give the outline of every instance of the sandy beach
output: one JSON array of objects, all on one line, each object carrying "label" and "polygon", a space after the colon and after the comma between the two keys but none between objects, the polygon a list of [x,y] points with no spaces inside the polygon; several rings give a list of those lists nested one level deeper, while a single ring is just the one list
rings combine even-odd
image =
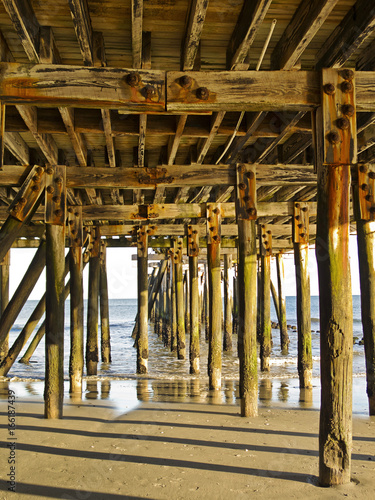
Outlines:
[{"label": "sandy beach", "polygon": [[[43,402],[40,396],[22,397],[16,400],[16,425],[14,441],[10,438],[7,423],[7,401],[0,401],[2,437],[1,462],[2,477],[0,499],[33,499],[37,498],[92,499],[198,499],[265,498],[270,499],[293,498],[372,498],[375,487],[375,417],[354,418],[353,427],[352,484],[343,487],[324,489],[317,486],[318,464],[318,433],[319,411],[315,408],[300,408],[282,405],[277,402],[265,405],[260,403],[259,416],[255,418],[240,418],[237,404],[205,404],[192,402],[142,402],[134,409],[124,414],[111,400],[85,400],[81,402],[65,401],[63,420],[44,420],[43,415]],[[8,491],[9,460],[12,442],[16,442],[15,455],[16,493]]]}]

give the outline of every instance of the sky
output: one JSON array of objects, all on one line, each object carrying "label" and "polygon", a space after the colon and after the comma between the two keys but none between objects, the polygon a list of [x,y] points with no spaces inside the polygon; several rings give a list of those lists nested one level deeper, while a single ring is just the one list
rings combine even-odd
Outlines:
[{"label": "sky", "polygon": [[[135,248],[107,248],[107,272],[108,278],[109,298],[136,298],[137,294],[137,270],[136,261],[132,261],[131,256],[135,254]],[[10,281],[10,292],[11,296],[22,278],[36,250],[34,249],[11,249],[11,256]],[[350,252],[353,295],[360,295],[357,248],[356,236],[350,236]],[[295,296],[296,294],[294,261],[292,253],[284,255],[285,275],[285,294]],[[318,295],[318,282],[317,269],[314,249],[309,249],[309,263],[311,290],[311,295]],[[45,291],[45,273],[43,272],[29,299],[39,299]],[[276,285],[276,267],[273,259],[271,278]],[[87,298],[87,281],[88,267],[87,265],[84,274],[84,283],[85,295]]]}]

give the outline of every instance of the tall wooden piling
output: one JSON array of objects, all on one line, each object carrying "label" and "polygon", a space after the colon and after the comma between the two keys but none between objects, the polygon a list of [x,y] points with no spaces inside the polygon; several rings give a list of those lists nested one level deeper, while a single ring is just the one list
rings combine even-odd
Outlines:
[{"label": "tall wooden piling", "polygon": [[136,341],[137,349],[137,374],[145,374],[148,370],[148,242],[147,227],[142,226],[138,231],[137,242],[137,263],[138,285],[138,333]]},{"label": "tall wooden piling", "polygon": [[[352,297],[349,258],[349,208],[350,164],[356,162],[355,78],[351,70],[343,71],[325,68],[322,72],[322,114],[318,113],[316,151],[318,155],[318,179],[316,257],[318,266],[319,287],[321,359],[321,400],[319,446],[319,480],[321,485],[328,486],[349,483],[351,478],[352,414],[352,353],[353,345],[352,322]],[[342,112],[349,106],[354,110],[354,114],[342,116]]]},{"label": "tall wooden piling", "polygon": [[172,254],[171,261],[171,299],[170,303],[171,307],[170,309],[171,321],[171,351],[176,353],[177,349],[177,316],[176,293],[176,280],[175,276],[176,272],[174,262],[174,257]]},{"label": "tall wooden piling", "polygon": [[221,280],[220,247],[221,235],[221,204],[207,204],[207,251],[208,273],[209,295],[209,344],[208,365],[209,385],[210,389],[218,390],[221,386],[221,368],[222,360],[221,356],[222,346],[222,313]]},{"label": "tall wooden piling", "polygon": [[185,309],[185,331],[190,331],[190,286],[189,273],[189,269],[186,269],[184,273],[184,295],[185,301],[184,305]]},{"label": "tall wooden piling", "polygon": [[238,245],[238,288],[242,291],[238,295],[238,347],[240,366],[240,382],[241,416],[256,416],[258,412],[258,389],[257,366],[257,298],[256,293],[257,269],[256,228],[255,224],[256,214],[256,184],[254,167],[248,166],[248,172],[243,164],[237,167],[237,187],[236,208],[239,240]]},{"label": "tall wooden piling", "polygon": [[[9,280],[10,250],[2,260],[0,264],[0,319],[9,301]],[[0,362],[4,359],[8,352],[9,348],[9,330],[0,349]]]},{"label": "tall wooden piling", "polygon": [[308,207],[306,203],[299,202],[294,204],[293,227],[294,255],[296,279],[297,304],[298,354],[298,369],[300,388],[312,388],[312,350],[311,327],[311,319],[310,278],[308,268],[309,214]]},{"label": "tall wooden piling", "polygon": [[88,294],[87,325],[86,354],[86,369],[87,375],[97,375],[97,365],[99,360],[98,351],[98,325],[99,303],[99,290],[100,268],[100,259],[99,255],[100,251],[100,240],[98,228],[92,228],[92,246],[90,254],[89,267],[88,286],[89,290]]},{"label": "tall wooden piling", "polygon": [[373,202],[375,191],[375,173],[372,165],[359,164],[356,174],[357,178],[353,188],[353,202],[357,225],[357,238],[360,278],[361,294],[361,304],[363,335],[366,364],[367,392],[369,407],[369,415],[375,415],[375,275],[374,271],[375,267],[375,233],[374,202]]},{"label": "tall wooden piling", "polygon": [[279,252],[276,255],[276,265],[277,275],[278,293],[279,315],[279,322],[280,338],[281,350],[282,354],[286,355],[288,353],[289,339],[287,328],[286,309],[286,302],[284,290],[284,282],[285,278],[284,273],[284,267],[283,254]]},{"label": "tall wooden piling", "polygon": [[233,306],[232,298],[230,282],[230,272],[232,268],[232,254],[225,254],[224,257],[224,329],[223,350],[229,353],[232,349],[232,304]]},{"label": "tall wooden piling", "polygon": [[70,248],[70,274],[71,290],[70,307],[70,332],[71,342],[69,367],[70,389],[70,393],[82,393],[82,378],[84,362],[84,313],[83,290],[83,265],[82,246],[77,245]]},{"label": "tall wooden piling", "polygon": [[176,301],[177,323],[177,357],[182,360],[186,358],[186,342],[185,321],[184,298],[183,270],[182,265],[182,249],[183,239],[179,238],[175,241],[174,254],[175,277],[176,289]]},{"label": "tall wooden piling", "polygon": [[64,304],[65,300],[64,293],[65,285],[64,281],[65,271],[65,231],[66,209],[66,167],[58,166],[47,168],[46,207],[45,217],[46,225],[46,303],[45,326],[46,330],[45,339],[45,382],[44,397],[45,405],[44,412],[45,418],[61,418],[63,411],[64,381]]},{"label": "tall wooden piling", "polygon": [[171,323],[172,319],[171,310],[171,267],[168,261],[167,269],[165,289],[164,294],[164,312],[165,310],[163,325],[163,331],[164,345],[169,348],[171,348]]},{"label": "tall wooden piling", "polygon": [[259,304],[260,310],[260,355],[261,371],[270,371],[271,339],[270,299],[271,292],[270,291],[270,264],[272,249],[272,235],[271,230],[264,225],[260,225],[260,237],[259,239],[260,243],[261,275],[260,273],[261,283],[259,296],[260,300]]},{"label": "tall wooden piling", "polygon": [[198,266],[199,244],[199,226],[188,225],[188,239],[187,250],[189,258],[189,276],[190,284],[189,286],[190,298],[189,302],[190,306],[190,358],[190,374],[199,374],[200,370],[200,334],[199,325],[200,321],[199,306],[199,289]]},{"label": "tall wooden piling", "polygon": [[101,333],[101,359],[103,363],[111,363],[111,351],[110,334],[109,311],[108,286],[106,258],[106,246],[104,242],[101,242],[100,251],[100,281],[99,285],[100,307]]}]

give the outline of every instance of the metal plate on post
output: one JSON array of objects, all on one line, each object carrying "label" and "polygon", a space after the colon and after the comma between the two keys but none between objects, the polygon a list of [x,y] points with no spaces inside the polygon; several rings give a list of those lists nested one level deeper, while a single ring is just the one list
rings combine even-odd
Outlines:
[{"label": "metal plate on post", "polygon": [[256,220],[257,216],[256,203],[256,168],[254,165],[246,164],[239,164],[236,169],[237,173],[237,181],[236,192],[237,196],[236,201],[236,211],[237,219],[252,220]]},{"label": "metal plate on post", "polygon": [[360,210],[360,216],[362,220],[368,220],[372,221],[375,220],[375,165],[367,164],[358,164],[357,168],[358,180],[358,187]]},{"label": "metal plate on post", "polygon": [[46,183],[46,178],[44,168],[36,165],[31,170],[9,208],[9,213],[15,218],[20,221],[24,221],[30,214],[43,191]]},{"label": "metal plate on post", "polygon": [[91,233],[90,248],[91,246],[90,253],[90,257],[99,257],[100,251],[100,231],[99,227],[92,227],[91,229]]},{"label": "metal plate on post", "polygon": [[218,245],[221,241],[221,204],[213,203],[209,203],[206,205],[207,215],[207,243],[212,244],[217,243]]},{"label": "metal plate on post", "polygon": [[293,243],[309,243],[309,214],[308,203],[302,202],[295,202],[293,212]]},{"label": "metal plate on post", "polygon": [[83,246],[83,229],[82,210],[81,206],[68,207],[68,219],[70,247],[78,247]]},{"label": "metal plate on post", "polygon": [[65,225],[66,215],[66,167],[61,165],[57,166],[52,166],[48,165],[46,169],[46,192],[45,215],[45,222],[50,224],[59,225]]},{"label": "metal plate on post", "polygon": [[141,226],[138,228],[137,239],[137,256],[140,258],[144,257],[143,258],[147,257],[148,253],[148,236],[147,232],[148,226]]},{"label": "metal plate on post", "polygon": [[259,225],[259,239],[260,255],[264,256],[268,256],[272,255],[272,232],[270,228],[264,224],[260,224],[262,225]]},{"label": "metal plate on post", "polygon": [[183,237],[178,237],[173,240],[173,260],[175,264],[182,263],[183,245]]},{"label": "metal plate on post", "polygon": [[190,257],[198,257],[199,253],[199,226],[197,225],[188,225],[187,228],[187,255]]}]

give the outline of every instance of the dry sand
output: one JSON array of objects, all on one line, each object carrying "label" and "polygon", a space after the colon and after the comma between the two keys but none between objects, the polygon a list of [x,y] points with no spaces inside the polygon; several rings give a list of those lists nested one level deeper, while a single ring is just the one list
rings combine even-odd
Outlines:
[{"label": "dry sand", "polygon": [[258,418],[241,418],[236,405],[211,405],[195,403],[142,403],[137,409],[121,415],[109,401],[86,401],[80,404],[66,401],[63,420],[44,420],[43,415],[43,402],[37,398],[21,398],[17,402],[16,433],[16,493],[7,492],[6,475],[9,471],[8,457],[10,453],[7,424],[7,409],[5,400],[0,403],[3,446],[1,450],[1,499],[33,499],[37,498],[96,499],[110,500],[126,498],[148,499],[235,499],[240,498],[285,499],[296,498],[333,499],[345,497],[367,499],[374,498],[375,484],[375,418],[355,419],[353,427],[352,483],[343,487],[325,489],[317,487],[318,459],[318,426],[319,412],[315,409],[284,409],[276,404],[260,408]]}]

